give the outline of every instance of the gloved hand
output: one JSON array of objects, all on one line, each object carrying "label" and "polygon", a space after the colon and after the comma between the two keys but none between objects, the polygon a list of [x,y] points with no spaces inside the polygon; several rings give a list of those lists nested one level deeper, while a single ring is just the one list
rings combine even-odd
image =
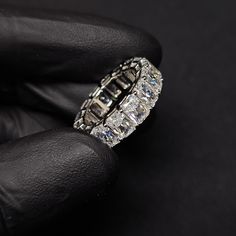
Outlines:
[{"label": "gloved hand", "polygon": [[74,118],[81,105],[97,82],[121,62],[133,56],[145,56],[156,65],[160,64],[161,56],[161,50],[159,44],[152,36],[133,28],[108,20],[96,17],[66,13],[45,12],[22,10],[0,9],[0,63],[1,67],[0,96],[0,235],[25,231],[57,216],[60,211],[70,208],[75,205],[82,205],[104,193],[116,175],[117,165],[117,158],[113,151],[96,139],[71,128],[61,128],[64,127],[72,127]]}]

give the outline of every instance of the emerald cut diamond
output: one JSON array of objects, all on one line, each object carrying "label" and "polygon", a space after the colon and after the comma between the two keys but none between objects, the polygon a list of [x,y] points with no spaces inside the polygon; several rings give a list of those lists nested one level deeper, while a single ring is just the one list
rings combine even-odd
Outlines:
[{"label": "emerald cut diamond", "polygon": [[103,141],[105,143],[112,147],[113,146],[119,143],[119,141],[116,133],[108,127],[102,126],[104,125],[100,125],[98,126],[93,128],[91,134],[96,137]]},{"label": "emerald cut diamond", "polygon": [[121,107],[122,111],[136,124],[138,124],[142,123],[149,113],[149,110],[145,108],[145,107],[141,102],[139,98],[134,94],[131,94],[122,102]]},{"label": "emerald cut diamond", "polygon": [[158,98],[158,94],[156,90],[155,92],[155,88],[154,88],[148,83],[145,80],[141,79],[137,84],[135,90],[137,94],[137,95],[140,99],[146,106],[150,108],[154,106]]},{"label": "emerald cut diamond", "polygon": [[124,138],[128,137],[136,128],[140,124],[146,119],[157,100],[162,89],[162,76],[159,70],[154,66],[145,58],[134,57],[121,64],[110,73],[102,79],[99,85],[89,96],[89,97],[82,106],[80,112],[76,117],[74,125],[75,128],[80,129],[96,137],[109,146],[112,147],[119,143]]},{"label": "emerald cut diamond", "polygon": [[119,140],[120,139],[122,139],[128,136],[135,130],[135,126],[133,122],[123,113],[121,111],[117,110],[111,115],[107,118],[106,123],[110,128],[115,129],[118,133]]}]

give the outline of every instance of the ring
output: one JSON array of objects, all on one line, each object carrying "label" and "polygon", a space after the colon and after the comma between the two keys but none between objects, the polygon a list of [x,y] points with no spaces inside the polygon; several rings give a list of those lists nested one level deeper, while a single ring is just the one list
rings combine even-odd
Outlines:
[{"label": "ring", "polygon": [[157,100],[162,89],[162,76],[159,70],[154,66],[145,58],[139,58],[135,57],[128,60],[123,63],[102,79],[99,86],[90,94],[88,99],[83,104],[80,111],[77,115],[74,124],[74,128],[77,129],[82,130],[96,137],[109,146],[112,147],[119,143],[123,139],[129,136],[136,128],[140,124],[146,119]]}]

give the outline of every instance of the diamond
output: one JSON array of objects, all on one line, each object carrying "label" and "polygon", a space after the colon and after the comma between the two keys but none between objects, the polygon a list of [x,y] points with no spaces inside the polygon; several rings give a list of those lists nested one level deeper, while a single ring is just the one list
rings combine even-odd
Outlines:
[{"label": "diamond", "polygon": [[144,82],[142,83],[141,84],[141,90],[146,97],[152,99],[156,98],[155,97],[155,94],[151,86],[148,84]]},{"label": "diamond", "polygon": [[142,58],[140,61],[142,65],[142,67],[147,67],[151,64],[150,63],[146,58]]},{"label": "diamond", "polygon": [[151,109],[155,104],[162,89],[162,76],[159,70],[146,59],[135,57],[121,64],[101,81],[100,85],[90,94],[88,99],[83,104],[81,112],[76,118],[74,125],[74,127],[85,131],[96,137],[109,146],[112,147],[119,143],[124,138],[130,135],[135,130],[137,125],[141,124],[145,120],[149,114]]},{"label": "diamond", "polygon": [[110,128],[115,129],[116,129],[118,133],[119,139],[122,139],[130,135],[135,129],[135,127],[132,121],[128,119],[125,115],[125,114],[120,111],[116,110],[111,116],[107,118],[106,123]]},{"label": "diamond", "polygon": [[131,133],[133,133],[134,130],[135,132],[135,127],[131,121],[127,118],[125,118],[120,126],[119,128],[118,126],[118,129],[120,133],[119,132],[119,137],[124,138],[124,137],[128,137]]},{"label": "diamond", "polygon": [[135,92],[136,91],[138,96],[145,104],[147,106],[150,108],[154,106],[158,98],[158,93],[157,95],[153,87],[148,83],[142,79],[137,83],[137,84],[135,88]]},{"label": "diamond", "polygon": [[149,112],[149,110],[144,107],[139,99],[135,94],[131,94],[122,102],[121,107],[123,111],[135,124],[139,124],[143,122],[146,117],[148,116]]},{"label": "diamond", "polygon": [[143,67],[141,74],[141,78],[145,79],[157,92],[158,93],[160,93],[162,88],[162,76],[159,70],[156,68],[150,63],[149,64]]},{"label": "diamond", "polygon": [[115,112],[107,118],[106,123],[109,126],[113,128],[115,128],[119,127],[122,123],[125,117],[125,115],[119,111],[117,111]]},{"label": "diamond", "polygon": [[162,88],[162,78],[156,75],[147,75],[146,78],[147,82],[153,86],[157,91],[159,93],[161,92]]},{"label": "diamond", "polygon": [[146,76],[146,78],[147,82],[151,84],[153,86],[157,86],[158,84],[158,83],[157,79],[149,74]]},{"label": "diamond", "polygon": [[98,138],[104,142],[104,143],[108,144],[108,146],[112,147],[119,143],[119,141],[116,133],[113,131],[108,127],[102,126],[104,125],[100,125],[95,127],[94,127],[91,133],[94,136]]},{"label": "diamond", "polygon": [[160,93],[162,89],[162,76],[160,72],[158,71],[154,72],[156,71],[153,72],[148,74],[146,77],[147,82],[151,84],[153,86],[158,90],[158,93]]}]

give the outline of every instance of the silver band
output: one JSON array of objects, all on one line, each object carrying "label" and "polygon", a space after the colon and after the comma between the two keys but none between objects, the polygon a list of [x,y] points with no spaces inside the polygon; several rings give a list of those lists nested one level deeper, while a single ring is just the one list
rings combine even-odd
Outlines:
[{"label": "silver band", "polygon": [[152,65],[146,58],[133,58],[128,60],[115,69],[114,69],[112,73],[103,78],[99,86],[90,94],[88,99],[83,104],[80,111],[77,115],[74,124],[74,128],[85,131],[98,138],[111,147],[115,146],[117,144],[123,139],[131,134],[136,128],[140,124],[146,119],[157,100],[162,88],[162,76],[159,70]]}]

